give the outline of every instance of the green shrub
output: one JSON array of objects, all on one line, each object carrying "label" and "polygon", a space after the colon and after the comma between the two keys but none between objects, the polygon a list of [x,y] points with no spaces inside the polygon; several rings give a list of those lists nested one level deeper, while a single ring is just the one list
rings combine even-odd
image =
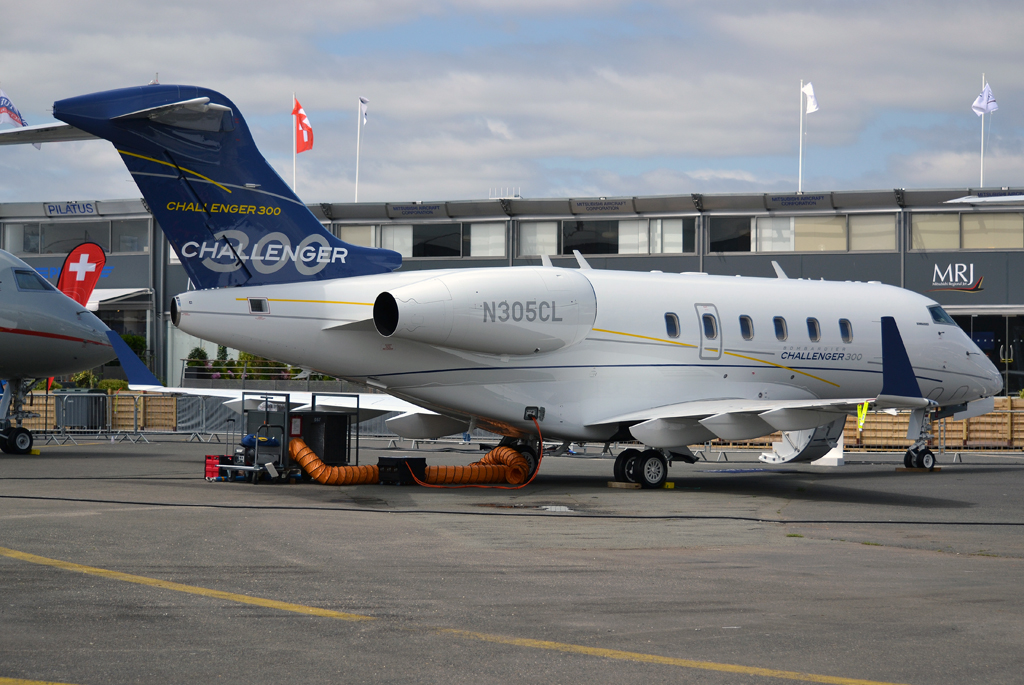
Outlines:
[{"label": "green shrub", "polygon": [[126,390],[130,387],[128,381],[120,379],[104,379],[106,380],[99,381],[96,387],[107,392],[113,391]]},{"label": "green shrub", "polygon": [[91,371],[87,370],[75,374],[72,376],[72,380],[75,384],[76,387],[83,388],[95,388],[97,383],[96,375]]}]

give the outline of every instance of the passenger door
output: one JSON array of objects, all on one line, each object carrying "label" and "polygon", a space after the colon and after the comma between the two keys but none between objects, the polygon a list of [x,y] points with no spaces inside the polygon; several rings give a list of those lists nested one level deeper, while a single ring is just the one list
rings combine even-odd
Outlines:
[{"label": "passenger door", "polygon": [[695,304],[698,322],[699,344],[699,358],[703,360],[716,360],[721,358],[724,344],[722,337],[722,328],[716,306],[712,304]]}]

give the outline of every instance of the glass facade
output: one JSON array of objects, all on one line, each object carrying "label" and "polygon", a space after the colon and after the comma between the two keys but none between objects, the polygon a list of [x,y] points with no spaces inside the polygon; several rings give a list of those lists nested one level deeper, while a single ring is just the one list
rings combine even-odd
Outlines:
[{"label": "glass facade", "polygon": [[914,212],[911,218],[911,248],[915,250],[979,250],[1024,249],[1024,213],[1012,212],[932,213]]},{"label": "glass facade", "polygon": [[368,247],[378,247],[399,252],[403,258],[505,257],[506,253],[507,230],[505,222],[494,222],[490,222],[353,225],[336,223],[329,228],[334,235],[348,243]]},{"label": "glass facade", "polygon": [[574,249],[585,255],[692,254],[696,252],[696,216],[661,219],[583,220],[579,219],[556,221],[522,221],[519,225],[519,256],[558,255],[572,255]]},{"label": "glass facade", "polygon": [[2,239],[0,243],[4,250],[20,256],[66,254],[82,242],[92,242],[101,246],[107,254],[128,253],[149,253],[150,219],[136,219],[93,220],[81,221],[3,222],[2,227]]},{"label": "glass facade", "polygon": [[836,252],[859,251],[896,251],[896,214],[885,214],[735,217],[723,216],[709,216],[709,253],[760,252]]}]

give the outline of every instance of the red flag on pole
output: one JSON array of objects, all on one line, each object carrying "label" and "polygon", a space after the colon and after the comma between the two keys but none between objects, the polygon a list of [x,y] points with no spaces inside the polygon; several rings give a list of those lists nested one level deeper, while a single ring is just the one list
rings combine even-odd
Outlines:
[{"label": "red flag on pole", "polygon": [[296,153],[300,153],[312,149],[313,145],[313,132],[309,121],[301,105],[298,100],[293,98],[294,104],[292,113],[295,117],[296,131]]},{"label": "red flag on pole", "polygon": [[61,270],[58,282],[58,289],[63,293],[83,306],[86,306],[105,265],[105,254],[101,246],[90,242],[81,244],[69,253]]}]

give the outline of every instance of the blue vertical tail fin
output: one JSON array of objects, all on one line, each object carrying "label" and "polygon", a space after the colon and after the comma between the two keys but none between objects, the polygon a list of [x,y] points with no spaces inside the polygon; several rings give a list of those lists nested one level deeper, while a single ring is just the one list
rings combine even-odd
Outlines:
[{"label": "blue vertical tail fin", "polygon": [[261,155],[238,108],[219,92],[192,86],[152,85],[95,93],[54,102],[54,117],[114,144],[194,284],[200,288],[264,284],[347,277],[392,271],[402,264],[398,252],[346,244],[327,231]]}]

